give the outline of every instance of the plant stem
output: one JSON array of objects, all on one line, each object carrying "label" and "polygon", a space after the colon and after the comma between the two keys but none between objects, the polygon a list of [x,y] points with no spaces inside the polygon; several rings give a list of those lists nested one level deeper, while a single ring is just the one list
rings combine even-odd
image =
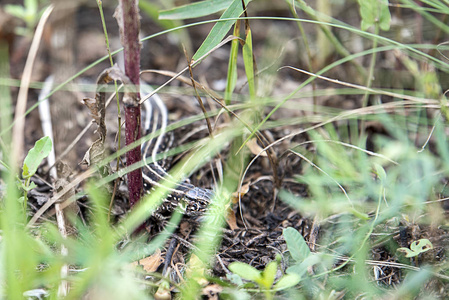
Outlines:
[{"label": "plant stem", "polygon": [[[124,101],[125,105],[125,122],[126,126],[125,133],[125,140],[126,146],[141,138],[141,119],[139,99],[140,99],[139,87],[140,69],[140,48],[139,35],[140,25],[138,7],[138,2],[134,0],[120,0],[121,11],[118,11],[121,16],[121,21],[119,15],[118,20],[120,29],[121,39],[124,49],[124,55],[125,73],[133,84],[136,86],[134,99],[129,99],[132,101]],[[143,185],[141,169],[140,168],[128,173],[128,185],[130,206],[133,206],[141,198],[143,191]],[[141,151],[139,146],[126,153],[126,165],[128,166],[141,161]]]},{"label": "plant stem", "polygon": [[[376,59],[376,51],[373,51],[371,58],[368,76],[367,78],[366,85],[367,88],[371,88],[373,80],[374,70]],[[379,33],[380,27],[379,23],[375,23],[375,33],[376,37],[373,40],[373,44],[372,48],[375,49],[377,48],[378,41],[377,37]],[[365,134],[365,124],[366,118],[364,115],[361,120],[360,133],[360,137],[364,138],[363,137]],[[368,106],[368,102],[370,93],[366,91],[362,100],[362,108],[364,108]]]}]

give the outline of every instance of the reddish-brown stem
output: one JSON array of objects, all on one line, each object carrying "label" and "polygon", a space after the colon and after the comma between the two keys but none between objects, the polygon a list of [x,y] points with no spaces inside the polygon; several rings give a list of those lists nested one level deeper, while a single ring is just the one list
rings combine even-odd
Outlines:
[{"label": "reddish-brown stem", "polygon": [[[125,137],[126,145],[133,143],[141,137],[140,126],[140,104],[136,107],[125,107],[125,123],[126,121]],[[128,179],[128,183],[129,197],[130,205],[132,206],[138,201],[139,201],[143,193],[143,185],[142,172],[141,168],[139,168],[127,174]],[[137,163],[141,161],[141,152],[140,147],[136,147],[126,153],[126,162],[127,166]]]},{"label": "reddish-brown stem", "polygon": [[140,20],[138,9],[138,5],[137,1],[133,0],[121,0],[123,19],[123,28],[122,39],[124,48],[125,68],[125,73],[128,77],[135,85],[139,85],[140,63],[140,51],[141,45],[139,40]]},{"label": "reddish-brown stem", "polygon": [[[136,93],[134,99],[129,99],[132,101],[125,101],[125,122],[126,126],[125,133],[125,139],[126,145],[133,143],[141,137],[141,119],[139,99],[140,99],[139,86],[140,60],[140,50],[141,46],[139,40],[140,20],[138,9],[138,2],[134,0],[120,0],[121,11],[117,13],[122,15],[118,19],[122,43],[124,47],[124,54],[125,74],[136,87]],[[141,170],[140,168],[127,174],[128,180],[129,199],[131,206],[139,201],[143,193],[143,183]],[[126,162],[127,166],[137,163],[141,160],[141,152],[139,146],[126,153]]]}]

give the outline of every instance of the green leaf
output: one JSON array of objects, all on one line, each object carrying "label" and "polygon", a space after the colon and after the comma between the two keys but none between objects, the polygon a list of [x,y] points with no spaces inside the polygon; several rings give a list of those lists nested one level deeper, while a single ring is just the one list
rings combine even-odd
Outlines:
[{"label": "green leaf", "polygon": [[[424,287],[426,282],[427,282],[432,278],[434,273],[426,267],[422,267],[419,271],[409,272],[406,275],[403,281],[399,287],[397,291],[397,295],[404,295],[398,298],[405,299],[424,299],[427,297],[421,297],[417,296],[422,292],[423,287]],[[428,297],[428,299],[432,297]]]},{"label": "green leaf", "polygon": [[404,247],[400,247],[402,248],[398,248],[396,251],[404,253],[407,258],[413,257],[417,255],[419,255],[415,253],[409,249]]},{"label": "green leaf", "polygon": [[238,286],[242,286],[244,284],[241,277],[237,274],[226,274],[226,278],[232,283]]},{"label": "green leaf", "polygon": [[306,258],[310,256],[311,252],[309,248],[302,235],[298,231],[291,227],[283,229],[283,235],[286,242],[291,255],[296,262],[303,262]]},{"label": "green leaf", "polygon": [[272,261],[268,263],[264,270],[262,274],[262,282],[261,282],[266,289],[270,289],[273,284],[276,274],[278,265],[276,261]]},{"label": "green leaf", "polygon": [[48,156],[52,148],[52,143],[50,137],[46,136],[37,141],[32,149],[30,149],[24,161],[23,170],[22,174],[23,178],[27,178],[33,176],[37,170],[38,166],[40,165],[44,158]]},{"label": "green leaf", "polygon": [[[224,97],[226,105],[230,105],[232,96],[237,80],[237,66],[238,50],[239,42],[238,38],[231,41],[231,48],[228,66],[227,78],[227,82],[225,90],[225,95]],[[241,22],[237,21],[234,27],[234,31],[233,35],[237,37],[240,27],[240,23]]]},{"label": "green leaf", "polygon": [[305,274],[306,274],[308,268],[317,264],[322,263],[323,259],[321,255],[313,254],[309,255],[305,260],[300,263],[297,263],[289,267],[286,271],[289,274],[295,274],[301,277]]},{"label": "green leaf", "polygon": [[360,212],[353,208],[350,208],[349,211],[350,212],[355,216],[360,219],[363,220],[369,220],[370,218],[368,214]]},{"label": "green leaf", "polygon": [[239,262],[234,262],[229,265],[229,269],[234,273],[247,280],[253,281],[255,282],[259,282],[262,280],[262,276],[260,271],[253,267],[247,264]]},{"label": "green leaf", "polygon": [[[228,20],[226,21],[221,21],[217,22],[209,33],[205,40],[192,58],[195,60],[203,56],[219,44],[229,31],[232,26],[237,20]],[[220,18],[220,19],[237,18],[243,13],[243,9],[242,5],[241,0],[234,0],[229,6]],[[246,5],[252,0],[245,0],[245,5]]]},{"label": "green leaf", "polygon": [[277,290],[281,290],[290,288],[296,285],[301,281],[301,277],[299,275],[295,274],[286,274],[274,285],[274,289]]},{"label": "green leaf", "polygon": [[382,166],[380,164],[374,163],[375,172],[378,177],[381,181],[383,183],[385,183],[387,178],[387,176],[386,172]]},{"label": "green leaf", "polygon": [[410,249],[413,251],[422,253],[427,251],[431,249],[433,249],[433,244],[427,239],[421,239],[417,241],[413,241],[411,244]]},{"label": "green leaf", "polygon": [[4,8],[7,13],[12,15],[18,18],[23,19],[25,15],[25,10],[23,6],[17,5],[5,5],[5,7]]},{"label": "green leaf", "polygon": [[146,14],[164,28],[167,29],[169,28],[173,28],[179,25],[178,23],[173,21],[167,20],[160,20],[159,15],[159,11],[160,7],[153,3],[148,0],[143,0],[139,1],[139,8]]},{"label": "green leaf", "polygon": [[391,17],[388,6],[388,0],[358,0],[360,7],[360,14],[362,19],[361,24],[361,29],[366,31],[370,27],[375,24],[379,24],[380,28],[385,31],[389,30],[390,26]]},{"label": "green leaf", "polygon": [[23,170],[22,174],[23,178],[31,177],[27,174],[31,174],[30,173],[27,163],[26,165],[25,161],[22,170],[23,168]]},{"label": "green leaf", "polygon": [[410,249],[402,247],[403,248],[398,248],[397,251],[405,253],[405,256],[408,258],[417,256],[422,253],[426,252],[431,249],[433,249],[433,244],[427,239],[421,239],[417,241],[413,241],[410,246]]},{"label": "green leaf", "polygon": [[28,186],[24,185],[22,185],[22,188],[27,192],[28,192],[36,187],[36,184],[34,182],[30,182],[30,184]]},{"label": "green leaf", "polygon": [[254,69],[253,53],[252,48],[252,37],[251,30],[249,29],[246,36],[245,43],[242,50],[246,76],[247,76],[248,85],[250,98],[253,99],[255,98],[256,94],[255,82]]},{"label": "green leaf", "polygon": [[24,3],[25,8],[28,14],[34,14],[35,17],[38,10],[38,5],[37,0],[25,0]]},{"label": "green leaf", "polygon": [[185,19],[201,17],[209,15],[218,12],[227,8],[232,1],[233,0],[209,0],[205,1],[201,1],[189,4],[176,7],[172,9],[160,11],[159,15],[159,19],[181,20]]}]

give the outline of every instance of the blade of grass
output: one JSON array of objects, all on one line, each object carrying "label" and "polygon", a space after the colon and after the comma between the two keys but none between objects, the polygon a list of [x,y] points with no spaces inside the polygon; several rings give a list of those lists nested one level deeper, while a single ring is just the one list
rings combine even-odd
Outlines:
[{"label": "blade of grass", "polygon": [[[239,40],[235,39],[231,42],[231,47],[229,60],[228,65],[227,80],[224,97],[225,103],[226,105],[230,105],[232,97],[233,92],[236,84],[237,78],[237,64],[238,52]],[[241,21],[237,20],[234,26],[234,30],[233,35],[235,36],[239,36],[240,26],[240,22]]]},{"label": "blade of grass", "polygon": [[[6,194],[3,199],[4,203],[2,208],[0,208],[0,223],[2,231],[2,242],[0,245],[0,254],[3,261],[1,265],[0,273],[1,281],[8,284],[0,288],[1,295],[6,295],[12,299],[20,299],[21,293],[20,282],[15,279],[16,270],[19,270],[19,258],[16,254],[17,249],[14,247],[23,245],[17,245],[13,242],[17,237],[15,228],[21,229],[15,221],[24,219],[21,213],[23,211],[18,200],[19,194],[15,182],[15,175],[10,168],[6,169],[1,168],[1,178],[5,179],[6,187]],[[0,102],[2,109],[0,113],[0,128],[5,129],[12,120],[12,101],[10,91],[8,85],[0,85]],[[7,79],[10,75],[8,48],[0,44],[0,76]],[[8,129],[2,141],[2,153],[6,162],[12,162],[9,156],[12,150],[6,148],[10,143],[11,137]]]},{"label": "blade of grass", "polygon": [[252,101],[254,101],[256,97],[256,87],[254,69],[254,58],[252,48],[252,36],[251,29],[247,27],[246,32],[246,36],[245,43],[242,49],[244,63],[246,75],[247,76],[249,93],[250,99]]},{"label": "blade of grass", "polygon": [[166,20],[182,20],[192,18],[196,18],[210,15],[228,8],[230,4],[233,0],[209,0],[205,1],[201,1],[189,4],[183,5],[167,10],[163,10],[159,12],[159,19]]}]

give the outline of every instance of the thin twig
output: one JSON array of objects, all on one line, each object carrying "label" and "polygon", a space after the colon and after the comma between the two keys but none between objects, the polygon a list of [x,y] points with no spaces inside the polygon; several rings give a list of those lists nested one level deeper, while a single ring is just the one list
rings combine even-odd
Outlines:
[{"label": "thin twig", "polygon": [[201,98],[198,92],[193,75],[192,66],[192,62],[189,58],[187,53],[185,49],[184,48],[184,53],[188,64],[189,72],[192,86],[195,92],[195,95],[197,100],[204,115],[205,119],[209,132],[210,137],[213,138],[213,132],[211,124],[208,116],[207,115],[207,111]]}]

